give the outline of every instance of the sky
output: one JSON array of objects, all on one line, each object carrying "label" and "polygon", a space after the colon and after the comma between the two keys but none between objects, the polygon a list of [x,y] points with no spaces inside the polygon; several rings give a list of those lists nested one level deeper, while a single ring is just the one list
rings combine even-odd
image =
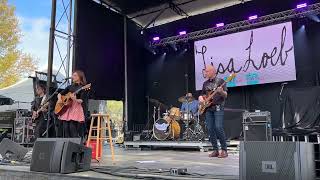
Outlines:
[{"label": "sky", "polygon": [[[9,4],[16,7],[16,15],[19,21],[19,25],[22,35],[20,44],[17,46],[25,53],[29,53],[37,59],[39,63],[39,69],[43,69],[47,68],[48,51],[49,35],[51,15],[51,0],[8,0]],[[57,69],[60,67],[60,60],[58,52],[55,47],[54,68]],[[66,51],[66,44],[63,40],[58,40],[63,55]],[[61,3],[57,5],[57,21],[59,20],[60,16],[59,16],[63,11]],[[63,18],[59,26],[67,27],[67,22],[66,18]],[[63,0],[67,3],[68,3],[68,0]]]}]

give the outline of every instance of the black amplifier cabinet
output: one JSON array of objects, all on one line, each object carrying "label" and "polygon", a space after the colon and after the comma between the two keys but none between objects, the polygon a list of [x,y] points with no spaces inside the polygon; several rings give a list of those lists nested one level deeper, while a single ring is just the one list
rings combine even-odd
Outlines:
[{"label": "black amplifier cabinet", "polygon": [[267,111],[261,111],[257,112],[244,112],[243,115],[243,123],[242,121],[243,127],[244,141],[272,141],[272,134],[271,117],[271,113]]}]

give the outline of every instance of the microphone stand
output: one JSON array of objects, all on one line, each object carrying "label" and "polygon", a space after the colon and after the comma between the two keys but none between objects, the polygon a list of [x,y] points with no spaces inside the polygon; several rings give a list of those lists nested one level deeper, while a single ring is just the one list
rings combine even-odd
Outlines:
[{"label": "microphone stand", "polygon": [[282,129],[285,129],[286,127],[284,117],[285,119],[284,112],[284,104],[282,95],[284,88],[285,85],[289,83],[286,82],[284,83],[283,84],[282,82],[281,87],[278,98],[280,103],[280,118],[282,122]]},{"label": "microphone stand", "polygon": [[[48,132],[49,130],[49,126],[51,119],[51,115],[50,110],[51,106],[49,101],[56,95],[58,94],[58,90],[67,82],[68,82],[69,78],[65,78],[64,80],[56,89],[52,94],[52,95],[49,96],[43,104],[47,104],[45,103],[49,102],[48,106],[47,117],[46,131],[42,134],[42,137],[45,133],[46,134],[46,138],[50,137],[49,136]],[[50,92],[50,89],[47,90]]]},{"label": "microphone stand", "polygon": [[188,75],[186,72],[185,76],[185,80],[186,88],[185,86],[186,90],[185,88],[186,92],[186,97],[187,113],[187,117],[186,132],[186,140],[190,140],[190,135],[189,131],[191,130],[189,126],[190,120],[190,114],[189,110],[190,111],[189,107],[190,105],[187,94],[190,92],[188,92],[189,90],[189,86]]}]

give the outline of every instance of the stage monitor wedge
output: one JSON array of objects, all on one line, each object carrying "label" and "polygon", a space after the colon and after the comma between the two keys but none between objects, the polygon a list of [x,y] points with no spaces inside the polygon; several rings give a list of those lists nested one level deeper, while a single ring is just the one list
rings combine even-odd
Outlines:
[{"label": "stage monitor wedge", "polygon": [[28,151],[28,149],[10,140],[10,139],[5,138],[1,141],[0,146],[0,153],[2,157],[7,159],[10,160],[16,160],[21,161],[27,153]]},{"label": "stage monitor wedge", "polygon": [[69,173],[82,171],[86,171],[90,170],[91,160],[91,156],[92,152],[91,148],[86,147],[72,142],[66,142],[63,150],[61,164],[61,173]]},{"label": "stage monitor wedge", "polygon": [[80,138],[38,138],[34,145],[31,162],[30,171],[42,172],[51,173],[69,173],[88,170],[90,169],[91,157],[91,149],[84,146],[80,144]]}]

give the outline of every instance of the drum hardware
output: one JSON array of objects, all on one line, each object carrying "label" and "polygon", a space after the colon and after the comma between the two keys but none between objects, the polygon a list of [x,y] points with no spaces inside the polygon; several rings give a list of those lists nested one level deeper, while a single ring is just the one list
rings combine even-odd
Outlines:
[{"label": "drum hardware", "polygon": [[[187,118],[183,120],[186,120],[186,129],[184,133],[185,137],[186,140],[190,140],[192,135],[194,135],[194,131],[190,128],[190,115],[192,115],[192,112],[191,114],[189,109],[190,105],[190,102],[192,102],[195,99],[192,99],[194,97],[188,97],[186,93],[185,99],[184,97],[185,102],[187,105],[187,110],[186,114]],[[178,98],[181,99],[183,98]],[[193,100],[191,101],[189,100]]]},{"label": "drum hardware", "polygon": [[[148,96],[146,96],[148,103],[148,121],[146,126],[145,129],[149,130],[146,136],[146,138],[151,140],[154,136],[153,131],[153,126],[157,120],[161,118],[161,108],[168,108],[168,106],[160,102],[159,100],[151,98]],[[149,119],[150,106],[150,103],[151,103],[155,104],[153,106],[152,118],[153,122],[152,124],[150,117]],[[166,111],[167,113],[167,110]]]},{"label": "drum hardware", "polygon": [[167,140],[170,136],[172,139],[176,139],[179,138],[181,129],[180,130],[180,126],[178,122],[170,117],[171,116],[166,116],[168,117],[161,118],[156,121],[153,127],[153,136],[158,140]]},{"label": "drum hardware", "polygon": [[[152,115],[152,120],[150,119],[148,123],[150,126],[153,119],[152,130],[145,132],[149,134],[145,139],[155,139],[160,141],[169,140],[176,140],[180,138],[180,137],[184,140],[193,140],[198,141],[204,139],[204,132],[199,119],[199,115],[194,115],[189,109],[190,103],[195,99],[185,96],[178,99],[179,102],[183,100],[187,105],[187,111],[182,111],[176,107],[172,107],[168,110],[167,108],[165,112],[161,114],[161,109],[167,106],[155,99],[148,98],[148,102],[154,103]],[[185,131],[182,133],[183,127],[185,127]]]}]

